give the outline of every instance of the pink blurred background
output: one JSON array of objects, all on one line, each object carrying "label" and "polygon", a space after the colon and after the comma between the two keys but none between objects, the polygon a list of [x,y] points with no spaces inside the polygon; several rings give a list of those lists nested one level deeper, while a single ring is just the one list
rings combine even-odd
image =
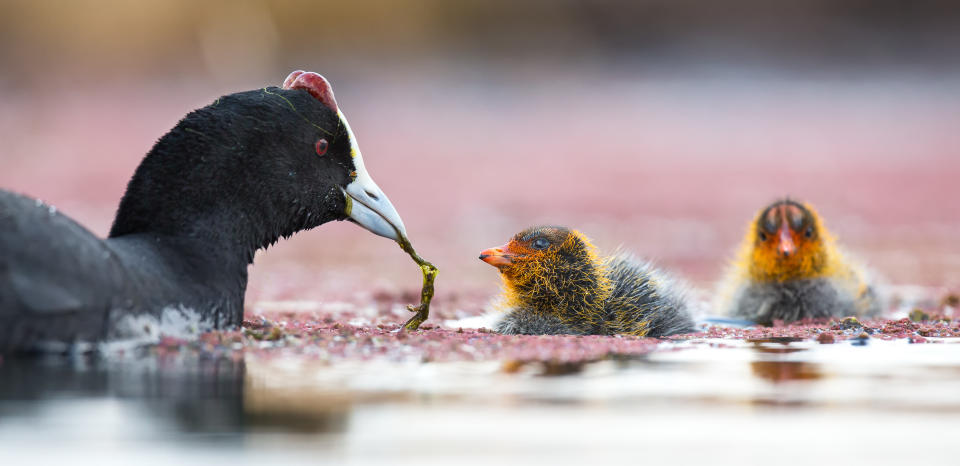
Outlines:
[{"label": "pink blurred background", "polygon": [[[401,212],[417,250],[439,266],[438,301],[466,296],[475,308],[498,289],[497,273],[475,258],[481,249],[500,244],[518,230],[535,223],[563,224],[585,231],[603,251],[621,245],[653,259],[708,290],[719,276],[755,210],[784,195],[814,203],[838,238],[891,282],[957,289],[960,284],[960,185],[960,27],[960,8],[949,2],[841,1],[731,1],[713,6],[691,1],[591,2],[423,1],[407,2],[215,2],[153,1],[0,2],[0,186],[46,200],[103,236],[130,175],[150,146],[183,115],[223,94],[281,83],[291,69],[314,70],[330,79],[363,149],[368,170]],[[419,289],[419,271],[395,245],[345,222],[300,234],[257,256],[247,300],[335,300],[350,294]]]}]

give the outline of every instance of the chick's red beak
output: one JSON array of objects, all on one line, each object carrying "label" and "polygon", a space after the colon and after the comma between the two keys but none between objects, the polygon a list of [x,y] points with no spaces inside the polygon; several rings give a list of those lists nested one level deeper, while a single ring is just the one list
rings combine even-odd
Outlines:
[{"label": "chick's red beak", "polygon": [[479,259],[495,267],[501,267],[509,265],[513,263],[513,253],[509,248],[508,244],[504,244],[504,245],[497,247],[484,250],[480,254]]},{"label": "chick's red beak", "polygon": [[796,251],[796,247],[791,230],[785,222],[778,231],[779,239],[778,250],[782,256],[787,257],[793,255]]}]

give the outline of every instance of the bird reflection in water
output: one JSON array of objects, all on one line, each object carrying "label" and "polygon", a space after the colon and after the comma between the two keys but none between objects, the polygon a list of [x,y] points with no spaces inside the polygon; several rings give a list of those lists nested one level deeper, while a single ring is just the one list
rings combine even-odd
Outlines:
[{"label": "bird reflection in water", "polygon": [[806,351],[808,349],[789,345],[801,339],[791,338],[770,338],[751,340],[753,350],[759,353],[760,358],[750,363],[752,373],[757,377],[776,384],[785,382],[818,380],[824,377],[819,364],[800,361],[789,361],[783,360],[777,355],[782,355]]},{"label": "bird reflection in water", "polygon": [[[103,423],[118,423],[131,433],[145,428],[150,431],[212,434],[203,439],[222,441],[241,440],[244,433],[260,431],[283,431],[299,433],[340,433],[345,432],[350,403],[322,404],[311,409],[290,409],[290,398],[271,395],[270,391],[258,390],[247,372],[247,366],[243,358],[177,357],[146,358],[135,361],[107,361],[97,358],[6,359],[0,362],[0,430],[8,423],[17,424],[26,421],[52,421],[66,429],[103,428]],[[98,402],[111,402],[120,409],[110,411],[115,420],[102,419]]]}]

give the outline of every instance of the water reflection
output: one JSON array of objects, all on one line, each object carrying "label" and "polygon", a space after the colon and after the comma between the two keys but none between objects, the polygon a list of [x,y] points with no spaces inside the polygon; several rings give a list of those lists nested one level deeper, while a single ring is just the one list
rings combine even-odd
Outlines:
[{"label": "water reflection", "polygon": [[[10,359],[0,365],[0,426],[28,417],[40,418],[55,414],[44,411],[56,402],[78,402],[86,400],[113,400],[124,406],[145,410],[151,422],[169,425],[180,431],[214,433],[237,432],[244,428],[243,403],[245,366],[243,362],[226,359],[198,359],[190,361],[159,358],[119,362],[92,358]],[[75,420],[80,425],[84,420]]]},{"label": "water reflection", "polygon": [[305,434],[335,434],[347,432],[349,426],[348,421],[353,401],[342,395],[332,394],[322,390],[285,390],[260,386],[248,375],[244,408],[244,418],[246,426],[261,431],[278,431]]},{"label": "water reflection", "polygon": [[796,360],[787,360],[783,356],[808,351],[806,347],[791,345],[803,340],[787,337],[781,338],[757,339],[747,341],[752,345],[751,347],[757,354],[757,359],[750,362],[751,371],[754,376],[775,383],[802,381],[814,381],[823,378],[823,371],[819,364]]},{"label": "water reflection", "polygon": [[[880,442],[898,450],[877,452],[849,449],[822,442],[802,443],[811,454],[848,460],[916,458],[916,444],[949,430],[960,412],[958,366],[960,344],[912,345],[905,342],[872,341],[866,348],[845,344],[823,345],[778,339],[746,342],[718,341],[687,343],[637,359],[603,361],[585,366],[579,373],[562,377],[541,377],[538,371],[506,373],[497,361],[442,363],[376,361],[332,363],[323,359],[247,355],[247,359],[154,356],[134,361],[75,360],[3,361],[0,372],[0,457],[49,464],[105,463],[92,452],[109,451],[110,464],[172,464],[309,464],[324,463],[397,464],[400,457],[410,464],[488,464],[501,462],[510,455],[540,458],[551,464],[594,461],[599,450],[619,459],[635,458],[638,449],[658,460],[670,461],[694,439],[740,452],[753,451],[772,459],[796,446],[796,438],[782,436],[784,431],[813,432],[861,443]],[[919,453],[942,454],[949,446],[948,442]],[[714,449],[696,461],[716,465]]]},{"label": "water reflection", "polygon": [[813,381],[821,379],[823,375],[819,365],[815,364],[797,361],[755,361],[750,363],[752,372],[755,376],[771,382],[777,383],[797,381]]},{"label": "water reflection", "polygon": [[[302,397],[287,398],[281,393],[271,397],[250,387],[245,361],[228,358],[144,358],[131,361],[114,361],[92,358],[9,359],[0,363],[0,429],[13,427],[19,422],[40,422],[44,419],[56,419],[59,425],[66,428],[86,429],[110,426],[89,422],[81,416],[60,416],[65,411],[89,402],[103,406],[101,402],[109,400],[114,408],[124,413],[121,423],[131,426],[131,432],[141,430],[188,433],[219,434],[217,438],[230,439],[250,431],[285,431],[301,433],[343,432],[346,428],[347,404],[326,402],[316,399],[304,404]],[[90,414],[95,416],[98,410],[91,410]],[[137,427],[138,422],[150,425]]]}]

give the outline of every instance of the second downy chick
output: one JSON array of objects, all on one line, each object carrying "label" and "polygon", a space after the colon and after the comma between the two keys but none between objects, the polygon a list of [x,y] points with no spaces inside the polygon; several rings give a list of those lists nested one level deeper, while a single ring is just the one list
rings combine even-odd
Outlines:
[{"label": "second downy chick", "polygon": [[593,245],[578,231],[556,226],[529,228],[515,235],[507,244],[481,252],[480,259],[500,269],[504,287],[500,302],[508,314],[495,326],[498,332],[508,334],[586,334],[608,335],[621,334],[655,337],[692,332],[694,328],[682,287],[676,281],[628,253],[621,252],[609,257],[599,257]]},{"label": "second downy chick", "polygon": [[851,316],[874,316],[882,310],[882,301],[866,269],[848,258],[836,244],[812,206],[786,199],[774,202],[762,210],[751,223],[736,261],[729,270],[718,295],[717,306],[722,313],[748,319],[763,325],[772,325],[774,321],[792,322],[800,319]]}]

